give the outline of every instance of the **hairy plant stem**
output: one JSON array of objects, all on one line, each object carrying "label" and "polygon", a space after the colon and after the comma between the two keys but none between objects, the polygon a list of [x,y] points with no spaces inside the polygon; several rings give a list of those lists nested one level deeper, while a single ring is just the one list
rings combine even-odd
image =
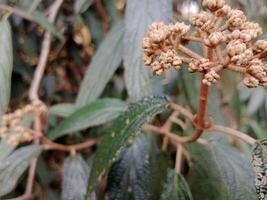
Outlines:
[{"label": "hairy plant stem", "polygon": [[[195,133],[189,136],[183,138],[182,144],[183,143],[188,143],[196,141],[197,139],[201,137],[202,134],[205,129],[206,124],[205,123],[205,118],[207,110],[207,107],[209,86],[203,83],[203,79],[205,78],[205,74],[202,74],[200,91],[199,98],[199,103],[198,112],[195,121],[195,125],[196,129]],[[207,51],[207,55],[206,55],[209,60],[212,61],[213,57],[213,50],[209,48]]]}]

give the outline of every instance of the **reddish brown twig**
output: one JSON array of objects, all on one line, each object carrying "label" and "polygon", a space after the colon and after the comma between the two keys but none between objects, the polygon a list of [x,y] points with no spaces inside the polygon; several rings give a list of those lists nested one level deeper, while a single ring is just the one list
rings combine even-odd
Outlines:
[{"label": "reddish brown twig", "polygon": [[[38,100],[39,98],[38,94],[38,90],[40,86],[41,80],[43,76],[45,69],[50,49],[51,41],[51,33],[48,31],[46,31],[42,45],[42,48],[40,56],[39,62],[35,71],[33,80],[31,86],[30,85],[29,98],[32,100]],[[28,196],[32,196],[33,185],[35,177],[35,174],[37,162],[37,158],[32,161],[32,162],[29,169],[29,173],[27,183],[25,195]],[[62,3],[63,3],[63,0],[58,0],[53,3],[49,12],[48,21],[53,24],[55,20],[58,12]],[[42,132],[42,126],[40,117],[36,117],[35,119],[34,126],[35,131],[40,132]],[[35,143],[39,143],[39,139],[35,139]]]},{"label": "reddish brown twig", "polygon": [[43,143],[44,150],[53,150],[66,151],[71,153],[72,155],[73,153],[74,155],[77,150],[81,150],[87,148],[88,148],[95,145],[99,143],[99,139],[90,139],[84,142],[77,144],[72,145],[68,145],[56,143],[50,140],[45,137],[42,137],[41,139],[42,145]]}]

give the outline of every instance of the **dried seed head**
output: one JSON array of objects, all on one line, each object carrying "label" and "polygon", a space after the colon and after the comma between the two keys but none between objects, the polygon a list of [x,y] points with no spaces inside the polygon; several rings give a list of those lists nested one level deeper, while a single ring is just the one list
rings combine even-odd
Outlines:
[{"label": "dried seed head", "polygon": [[225,3],[225,1],[223,0],[203,0],[202,3],[203,7],[205,7],[209,9],[209,10],[213,12],[223,7]]}]

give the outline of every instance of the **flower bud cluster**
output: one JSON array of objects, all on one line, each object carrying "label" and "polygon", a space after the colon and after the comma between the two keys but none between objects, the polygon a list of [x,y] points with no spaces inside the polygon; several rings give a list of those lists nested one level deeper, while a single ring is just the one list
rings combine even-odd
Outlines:
[{"label": "flower bud cluster", "polygon": [[13,113],[3,114],[2,119],[0,130],[0,138],[4,140],[8,143],[12,145],[17,145],[20,143],[32,141],[36,135],[36,133],[31,129],[27,128],[22,125],[22,122],[25,116],[41,116],[39,115],[44,114],[47,112],[47,108],[45,104],[42,101],[38,100],[34,100],[31,104],[27,105],[23,108],[22,109],[18,109]]},{"label": "flower bud cluster", "polygon": [[[246,16],[241,10],[233,9],[228,5],[225,4],[225,0],[203,0],[202,4],[206,11],[202,11],[192,16],[191,23],[194,27],[194,31],[190,32],[190,26],[178,22],[174,24],[167,25],[162,22],[152,24],[149,29],[147,36],[143,39],[144,57],[145,65],[150,66],[153,72],[158,75],[162,74],[166,70],[170,68],[180,69],[181,63],[188,64],[189,72],[199,72],[205,74],[203,81],[204,84],[210,85],[217,82],[220,79],[219,70],[226,69],[242,73],[244,75],[243,83],[248,87],[267,86],[267,70],[266,72],[267,64],[265,62],[267,55],[267,40],[256,40],[256,38],[262,34],[262,29],[258,23],[247,20]],[[209,49],[212,53],[208,55],[206,51],[203,56],[195,53],[185,47],[181,48],[183,40],[199,42],[205,47],[204,49]],[[184,55],[189,57],[182,57],[179,55]]]},{"label": "flower bud cluster", "polygon": [[162,22],[154,23],[149,27],[148,35],[143,40],[144,57],[143,57],[145,65],[151,66],[152,71],[157,75],[159,75],[171,67],[177,70],[180,69],[180,65],[182,64],[182,60],[179,56],[174,48],[175,45],[179,45],[181,38],[187,34],[190,28],[190,27],[182,23],[178,23],[178,22],[174,24],[166,25]]},{"label": "flower bud cluster", "polygon": [[267,187],[267,177],[264,168],[264,161],[261,156],[257,155],[255,155],[253,156],[253,160],[252,162],[254,171],[256,174],[255,181],[255,185],[257,189],[257,194],[258,192],[259,198],[261,200],[265,200],[266,198],[266,192],[265,188]]}]

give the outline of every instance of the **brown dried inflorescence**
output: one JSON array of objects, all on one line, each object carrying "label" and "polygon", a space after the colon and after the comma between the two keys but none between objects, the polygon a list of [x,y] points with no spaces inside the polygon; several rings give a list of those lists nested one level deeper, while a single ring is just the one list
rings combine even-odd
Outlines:
[{"label": "brown dried inflorescence", "polygon": [[[145,65],[150,66],[153,72],[158,75],[162,74],[166,70],[172,68],[179,70],[182,64],[187,65],[190,72],[199,72],[205,74],[203,81],[204,84],[210,85],[217,82],[220,78],[219,72],[225,69],[243,73],[243,83],[248,87],[267,86],[267,65],[266,61],[267,55],[267,40],[256,40],[262,34],[262,30],[259,24],[248,20],[244,13],[240,10],[231,8],[230,6],[226,5],[224,0],[203,0],[202,5],[208,11],[202,11],[192,16],[191,23],[194,27],[194,31],[190,31],[191,26],[179,22],[167,25],[162,22],[154,22],[149,28],[147,35],[143,40],[144,58]],[[204,47],[203,55],[199,55],[181,44],[188,43],[188,41],[200,42]],[[212,52],[211,58],[205,52],[208,50]]]},{"label": "brown dried inflorescence", "polygon": [[1,139],[5,140],[8,144],[15,145],[25,142],[27,142],[31,141],[39,134],[35,132],[35,131],[31,129],[26,127],[23,123],[23,119],[25,119],[25,117],[34,117],[39,116],[46,113],[47,112],[47,108],[45,104],[42,101],[38,100],[34,100],[31,104],[27,105],[21,109],[17,109],[15,112],[6,114],[2,116],[2,119],[0,131],[0,139]]}]

